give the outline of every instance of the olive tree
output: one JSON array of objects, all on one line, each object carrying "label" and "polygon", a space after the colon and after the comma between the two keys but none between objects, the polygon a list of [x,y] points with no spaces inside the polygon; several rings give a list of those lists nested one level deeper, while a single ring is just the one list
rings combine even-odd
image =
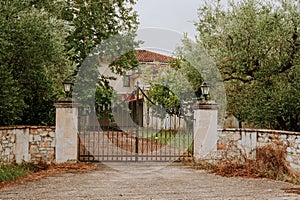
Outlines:
[{"label": "olive tree", "polygon": [[230,2],[229,7],[223,8],[218,0],[203,6],[198,10],[199,16],[196,26],[198,31],[198,40],[207,50],[209,55],[212,56],[221,72],[224,83],[226,87],[228,104],[227,110],[235,116],[241,122],[247,122],[256,126],[264,128],[271,128],[295,131],[300,131],[300,86],[299,82],[300,70],[300,40],[299,36],[300,18],[300,5],[299,1],[284,0],[271,0],[267,1],[251,0],[242,0],[236,3]]},{"label": "olive tree", "polygon": [[35,7],[33,1],[27,0],[18,1],[14,0],[10,1],[0,1],[0,20],[1,36],[0,57],[1,69],[6,71],[1,73],[2,83],[1,97],[6,100],[1,101],[3,106],[9,102],[10,112],[3,113],[6,109],[2,109],[2,125],[15,124],[32,124],[37,125],[54,124],[55,117],[55,112],[54,103],[62,92],[62,81],[72,70],[72,64],[68,59],[66,50],[64,46],[66,38],[68,34],[69,27],[66,21],[61,20],[44,9]]}]

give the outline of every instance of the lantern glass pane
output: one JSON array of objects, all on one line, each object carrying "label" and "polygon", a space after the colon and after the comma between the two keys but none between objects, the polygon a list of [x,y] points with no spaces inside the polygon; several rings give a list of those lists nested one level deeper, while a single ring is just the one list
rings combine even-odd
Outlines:
[{"label": "lantern glass pane", "polygon": [[71,88],[71,84],[64,84],[64,88],[65,92],[69,92]]}]

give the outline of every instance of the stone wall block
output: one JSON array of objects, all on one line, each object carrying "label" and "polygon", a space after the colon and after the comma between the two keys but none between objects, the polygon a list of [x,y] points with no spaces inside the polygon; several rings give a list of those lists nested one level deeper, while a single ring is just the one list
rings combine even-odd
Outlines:
[{"label": "stone wall block", "polygon": [[4,152],[4,156],[8,156],[12,153],[11,148],[5,148]]},{"label": "stone wall block", "polygon": [[53,138],[49,137],[44,137],[44,140],[42,141],[49,142],[53,141]]},{"label": "stone wall block", "polygon": [[293,162],[294,158],[293,160],[293,156],[288,154],[286,158],[287,161],[289,162]]},{"label": "stone wall block", "polygon": [[43,130],[40,135],[41,136],[48,136],[49,134],[50,133],[46,130]]},{"label": "stone wall block", "polygon": [[54,131],[50,131],[49,134],[49,135],[51,138],[55,138],[55,132]]},{"label": "stone wall block", "polygon": [[11,135],[10,142],[11,143],[15,143],[15,135]]},{"label": "stone wall block", "polygon": [[218,143],[217,148],[217,150],[226,150],[227,149],[227,145],[222,143]]},{"label": "stone wall block", "polygon": [[283,140],[287,139],[287,135],[280,135],[280,139]]},{"label": "stone wall block", "polygon": [[42,155],[38,154],[31,154],[32,158],[36,160],[40,160],[42,157]]},{"label": "stone wall block", "polygon": [[33,142],[34,141],[34,137],[31,133],[29,136],[29,142]]},{"label": "stone wall block", "polygon": [[[297,140],[296,139],[296,135],[289,135],[289,136],[285,135],[286,136],[287,136],[288,140],[293,141]],[[280,135],[283,136],[284,136],[284,135]]]},{"label": "stone wall block", "polygon": [[289,146],[290,142],[286,141],[288,140],[282,140],[284,141],[279,141],[284,145]]},{"label": "stone wall block", "polygon": [[40,153],[42,155],[46,155],[47,153],[47,151],[45,150],[41,150]]},{"label": "stone wall block", "polygon": [[37,133],[37,129],[35,128],[31,128],[30,131],[31,136],[32,135]]},{"label": "stone wall block", "polygon": [[54,139],[51,143],[50,147],[55,147],[56,143]]},{"label": "stone wall block", "polygon": [[39,149],[37,145],[30,145],[30,154],[35,154],[39,153]]},{"label": "stone wall block", "polygon": [[55,161],[55,155],[54,151],[52,152],[48,152],[47,157],[48,158],[47,161],[48,164],[52,162],[54,159]]},{"label": "stone wall block", "polygon": [[11,154],[8,156],[9,162],[15,162],[15,155],[14,154]]},{"label": "stone wall block", "polygon": [[40,143],[42,144],[40,146],[43,148],[48,148],[52,145],[51,144],[49,141],[47,142]]},{"label": "stone wall block", "polygon": [[10,142],[6,139],[7,138],[3,139],[2,144],[8,144]]},{"label": "stone wall block", "polygon": [[34,135],[34,141],[41,141],[41,135]]}]

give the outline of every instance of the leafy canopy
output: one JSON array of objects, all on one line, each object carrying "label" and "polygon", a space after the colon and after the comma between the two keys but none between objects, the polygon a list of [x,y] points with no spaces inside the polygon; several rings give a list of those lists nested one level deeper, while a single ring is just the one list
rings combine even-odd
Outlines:
[{"label": "leafy canopy", "polygon": [[[0,24],[1,32],[0,61],[3,71],[3,90],[1,90],[1,97],[6,100],[0,101],[8,105],[12,112],[4,112],[5,109],[1,109],[3,113],[1,120],[1,125],[18,124],[54,124],[54,116],[55,112],[53,104],[57,99],[61,91],[62,81],[71,70],[72,65],[67,58],[64,46],[69,27],[64,21],[59,19],[54,15],[41,8],[36,8],[34,2],[29,0],[23,0],[21,1],[14,0],[10,1],[0,1]],[[18,102],[16,102],[16,94],[18,97]]]},{"label": "leafy canopy", "polygon": [[300,131],[300,87],[299,81],[300,71],[300,40],[299,36],[300,18],[300,5],[299,1],[286,0],[271,0],[267,1],[251,0],[243,0],[237,3],[232,2],[228,8],[222,8],[220,1],[215,1],[200,8],[198,21],[196,25],[199,34],[198,38],[208,51],[209,55],[213,57],[221,73],[226,87],[228,104],[227,110],[238,118],[238,120],[250,123],[258,127],[280,129],[295,131]]}]

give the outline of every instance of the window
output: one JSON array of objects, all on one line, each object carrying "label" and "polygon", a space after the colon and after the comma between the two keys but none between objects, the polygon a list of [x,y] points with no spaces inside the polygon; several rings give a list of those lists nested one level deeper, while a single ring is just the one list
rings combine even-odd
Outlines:
[{"label": "window", "polygon": [[123,87],[130,87],[130,76],[128,75],[124,75],[123,78]]}]

